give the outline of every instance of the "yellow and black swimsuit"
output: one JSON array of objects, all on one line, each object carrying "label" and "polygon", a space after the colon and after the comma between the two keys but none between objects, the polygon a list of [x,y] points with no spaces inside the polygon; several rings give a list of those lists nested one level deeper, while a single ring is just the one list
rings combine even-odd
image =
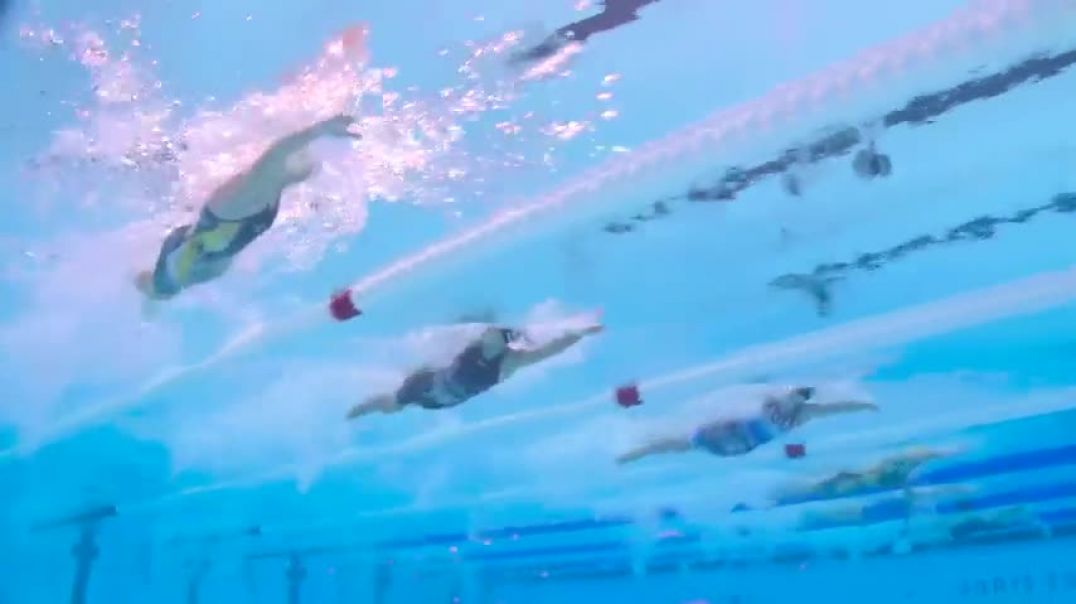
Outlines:
[{"label": "yellow and black swimsuit", "polygon": [[177,227],[164,239],[153,273],[153,286],[157,294],[167,296],[175,295],[185,287],[215,278],[233,257],[271,227],[279,211],[279,199],[275,203],[254,215],[237,220],[223,219],[214,214],[208,207],[203,209],[196,224]]}]

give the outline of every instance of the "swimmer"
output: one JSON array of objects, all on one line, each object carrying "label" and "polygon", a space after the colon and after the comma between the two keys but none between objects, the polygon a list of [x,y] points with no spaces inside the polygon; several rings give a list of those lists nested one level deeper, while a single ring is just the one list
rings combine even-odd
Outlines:
[{"label": "swimmer", "polygon": [[396,413],[411,405],[433,410],[454,407],[488,390],[512,376],[518,370],[551,358],[563,352],[587,336],[599,333],[604,327],[596,322],[590,326],[570,331],[541,346],[529,347],[522,333],[512,329],[494,326],[487,327],[481,335],[464,348],[446,368],[423,368],[411,373],[394,393],[377,395],[353,407],[347,417],[353,419],[377,412]]},{"label": "swimmer", "polygon": [[788,498],[812,500],[822,500],[872,492],[907,489],[914,474],[926,463],[946,457],[946,453],[925,448],[910,450],[895,456],[884,459],[872,467],[858,472],[840,472],[831,477],[802,488],[793,489],[783,494],[782,498]]},{"label": "swimmer", "polygon": [[808,402],[814,397],[815,387],[796,387],[776,396],[768,396],[762,404],[757,415],[742,419],[728,419],[713,421],[699,426],[692,434],[660,438],[620,456],[616,462],[623,464],[656,454],[679,453],[700,449],[717,456],[735,456],[744,455],[786,433],[812,420],[830,416],[868,410],[874,411],[879,408],[873,403],[853,401],[820,404]]},{"label": "swimmer", "polygon": [[637,10],[660,0],[602,0],[603,12],[559,28],[543,42],[513,57],[513,61],[520,62],[544,60],[557,52],[569,42],[585,43],[587,39],[598,33],[609,31],[638,19]]},{"label": "swimmer", "polygon": [[164,300],[174,297],[187,287],[215,279],[226,271],[236,255],[271,227],[278,213],[281,196],[287,188],[310,178],[319,168],[306,147],[321,137],[362,138],[353,129],[355,122],[350,116],[338,115],[278,140],[245,171],[233,177],[210,195],[194,224],[177,227],[165,238],[153,268],[138,273],[135,286],[150,300]]}]

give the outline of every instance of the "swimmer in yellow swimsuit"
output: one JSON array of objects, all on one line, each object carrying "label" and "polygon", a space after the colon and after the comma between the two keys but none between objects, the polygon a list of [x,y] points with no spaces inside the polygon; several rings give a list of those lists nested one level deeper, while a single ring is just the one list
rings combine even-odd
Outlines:
[{"label": "swimmer in yellow swimsuit", "polygon": [[354,130],[354,119],[341,114],[278,140],[245,171],[235,176],[212,193],[204,205],[196,224],[177,227],[165,239],[153,269],[140,272],[136,278],[136,286],[148,299],[159,300],[172,298],[187,287],[214,279],[226,271],[237,254],[270,228],[278,213],[281,196],[286,188],[310,178],[318,168],[306,147],[321,137],[340,137],[361,138]]},{"label": "swimmer in yellow swimsuit", "polygon": [[925,465],[933,461],[947,457],[952,453],[928,448],[913,448],[884,459],[873,466],[857,471],[841,471],[823,480],[808,484],[787,488],[780,493],[779,499],[790,501],[812,501],[834,499],[897,490],[908,489],[916,473]]}]

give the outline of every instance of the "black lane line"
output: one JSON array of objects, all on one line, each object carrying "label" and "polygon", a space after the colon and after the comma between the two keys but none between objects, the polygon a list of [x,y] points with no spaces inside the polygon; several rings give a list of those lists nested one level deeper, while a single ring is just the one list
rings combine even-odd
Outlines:
[{"label": "black lane line", "polygon": [[[769,177],[784,174],[791,177],[790,171],[795,166],[813,164],[847,154],[864,142],[865,136],[856,127],[845,127],[804,146],[787,149],[776,157],[748,168],[734,167],[728,169],[716,184],[705,186],[692,186],[684,193],[663,198],[650,205],[662,204],[664,210],[659,216],[646,212],[606,224],[602,230],[612,234],[623,234],[635,231],[641,223],[673,214],[680,201],[697,202],[731,201],[739,194]],[[1054,55],[1036,55],[999,72],[969,80],[947,89],[915,97],[903,106],[887,113],[875,121],[885,129],[904,124],[914,126],[931,124],[940,116],[955,108],[976,101],[994,98],[1023,85],[1043,81],[1061,74],[1076,63],[1076,49]]]},{"label": "black lane line", "polygon": [[949,229],[944,234],[923,234],[891,247],[872,252],[863,253],[848,261],[820,263],[809,273],[787,273],[772,280],[769,285],[774,288],[805,293],[814,300],[818,313],[823,316],[829,313],[832,299],[832,285],[858,272],[874,272],[913,254],[944,246],[988,240],[999,234],[999,227],[1007,225],[1024,225],[1040,217],[1076,213],[1076,192],[1056,194],[1049,203],[1020,210],[1008,215],[996,216],[984,215]]}]

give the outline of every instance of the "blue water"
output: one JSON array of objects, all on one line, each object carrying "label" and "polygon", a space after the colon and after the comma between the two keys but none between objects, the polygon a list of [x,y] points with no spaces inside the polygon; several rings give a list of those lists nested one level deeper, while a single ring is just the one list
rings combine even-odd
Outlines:
[{"label": "blue water", "polygon": [[[1076,410],[1073,399],[1076,256],[1068,245],[1076,200],[1076,129],[1069,110],[1076,87],[1073,4],[1064,0],[988,0],[874,4],[835,0],[740,3],[662,0],[542,62],[513,61],[555,30],[602,13],[601,2],[408,1],[391,3],[99,2],[0,0],[0,71],[9,85],[0,101],[0,264],[0,602],[529,603],[599,601],[714,604],[787,602],[1070,602],[1076,592]],[[218,280],[149,309],[131,284],[171,228],[192,221],[206,196],[277,138],[340,111],[356,117],[364,140],[316,142],[320,173],[285,194],[278,221]],[[354,403],[392,388],[421,364],[447,364],[486,320],[522,327],[539,342],[590,321],[598,308],[605,331],[453,409],[343,419]],[[617,457],[658,437],[684,436],[709,422],[756,416],[763,401],[805,384],[817,388],[815,402],[872,401],[879,411],[819,418],[741,456],[721,458],[696,450],[617,465]],[[866,480],[881,463],[931,455],[896,483]],[[865,179],[852,166],[866,150],[889,158],[892,174]],[[347,322],[331,318],[329,297],[343,290],[363,313]],[[637,389],[639,405],[618,406],[616,392]]]}]

